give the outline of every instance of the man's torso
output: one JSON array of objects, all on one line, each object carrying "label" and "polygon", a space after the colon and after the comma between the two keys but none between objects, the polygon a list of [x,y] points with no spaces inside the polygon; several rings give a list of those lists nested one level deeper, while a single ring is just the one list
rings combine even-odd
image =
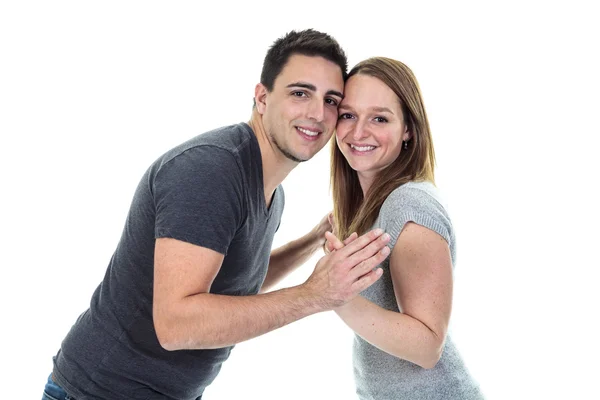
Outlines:
[{"label": "man's torso", "polygon": [[223,349],[167,351],[160,346],[153,326],[152,309],[154,246],[157,237],[170,237],[203,246],[225,254],[222,266],[211,287],[211,293],[230,295],[252,295],[258,292],[266,275],[273,236],[278,227],[285,202],[282,187],[277,188],[269,208],[265,204],[262,177],[262,162],[257,140],[247,124],[238,124],[202,134],[164,154],[147,170],[136,191],[121,238],[102,282],[93,295],[89,309],[81,315],[65,339],[55,361],[54,375],[58,383],[75,397],[123,399],[192,399],[200,396],[205,387],[213,380],[231,351],[231,346]]}]

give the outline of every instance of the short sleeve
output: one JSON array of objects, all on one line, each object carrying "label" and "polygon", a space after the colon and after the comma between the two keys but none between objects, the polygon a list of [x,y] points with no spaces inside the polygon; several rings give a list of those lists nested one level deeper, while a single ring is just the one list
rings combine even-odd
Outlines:
[{"label": "short sleeve", "polygon": [[425,227],[437,233],[441,236],[450,244],[452,240],[453,233],[451,221],[444,207],[438,202],[436,198],[424,190],[412,187],[409,188],[399,187],[390,194],[383,204],[380,212],[379,225],[382,229],[390,235],[389,247],[393,248],[402,230],[407,222],[413,222]]},{"label": "short sleeve", "polygon": [[156,211],[155,238],[169,237],[214,250],[222,254],[227,254],[227,250],[244,218],[244,190],[243,177],[233,154],[218,147],[205,145],[191,148],[176,156],[161,166],[155,176],[152,187]]}]

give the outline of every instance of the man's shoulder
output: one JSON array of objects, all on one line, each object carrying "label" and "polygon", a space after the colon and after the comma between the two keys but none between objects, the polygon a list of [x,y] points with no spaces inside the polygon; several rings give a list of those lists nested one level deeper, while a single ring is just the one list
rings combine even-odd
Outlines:
[{"label": "man's shoulder", "polygon": [[224,149],[234,153],[247,148],[255,142],[257,143],[257,139],[249,125],[245,123],[236,124],[222,127],[200,134],[184,143],[189,146],[195,146],[210,145]]},{"label": "man's shoulder", "polygon": [[241,164],[242,158],[252,157],[254,152],[259,151],[258,142],[252,130],[248,124],[242,123],[232,125],[225,126],[202,133],[172,148],[164,153],[154,162],[150,168],[152,172],[156,173],[164,167],[177,161],[181,164],[186,165],[206,165],[220,166],[227,169],[232,164]]},{"label": "man's shoulder", "polygon": [[165,154],[166,161],[187,151],[197,148],[201,151],[206,150],[210,151],[211,148],[217,148],[230,153],[235,157],[239,157],[239,154],[245,151],[252,150],[254,143],[258,146],[256,138],[250,126],[244,123],[236,124],[217,128],[200,134],[175,147]]}]

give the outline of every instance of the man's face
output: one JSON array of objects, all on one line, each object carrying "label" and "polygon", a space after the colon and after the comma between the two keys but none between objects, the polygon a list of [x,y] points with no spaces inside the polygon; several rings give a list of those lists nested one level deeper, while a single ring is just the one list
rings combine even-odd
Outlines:
[{"label": "man's face", "polygon": [[270,93],[263,87],[262,93],[257,93],[257,104],[258,110],[263,116],[263,121],[266,132],[274,146],[286,157],[292,161],[299,162],[308,160],[324,147],[334,131],[338,115],[337,108],[342,99],[344,83],[341,68],[336,64],[321,57],[306,56],[296,54],[291,56],[274,83],[273,89]]}]

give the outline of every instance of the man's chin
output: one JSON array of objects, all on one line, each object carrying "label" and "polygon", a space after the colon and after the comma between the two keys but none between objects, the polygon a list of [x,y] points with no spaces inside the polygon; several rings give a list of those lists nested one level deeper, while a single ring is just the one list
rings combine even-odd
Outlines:
[{"label": "man's chin", "polygon": [[311,157],[308,158],[296,156],[291,156],[285,155],[288,159],[297,163],[302,163],[307,161],[310,160]]},{"label": "man's chin", "polygon": [[309,160],[313,156],[308,156],[308,157],[304,154],[299,154],[295,152],[292,152],[286,149],[281,148],[276,142],[277,147],[283,156],[289,160],[298,163],[304,162]]},{"label": "man's chin", "polygon": [[308,161],[312,159],[316,154],[317,153],[308,154],[304,153],[304,154],[295,153],[293,157],[296,162],[300,163]]}]

